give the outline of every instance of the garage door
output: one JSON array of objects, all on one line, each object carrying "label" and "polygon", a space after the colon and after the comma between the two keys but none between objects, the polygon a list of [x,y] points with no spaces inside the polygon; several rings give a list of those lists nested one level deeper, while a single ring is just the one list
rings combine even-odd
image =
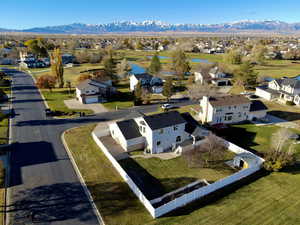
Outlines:
[{"label": "garage door", "polygon": [[86,98],[86,104],[93,103],[97,103],[98,101],[98,97],[89,97],[91,98]]}]

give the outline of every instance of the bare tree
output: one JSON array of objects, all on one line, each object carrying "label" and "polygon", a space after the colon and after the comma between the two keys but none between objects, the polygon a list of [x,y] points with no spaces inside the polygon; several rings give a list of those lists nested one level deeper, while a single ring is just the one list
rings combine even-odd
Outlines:
[{"label": "bare tree", "polygon": [[277,132],[272,135],[271,142],[271,147],[276,151],[280,151],[282,150],[285,143],[291,138],[294,133],[289,130],[290,129],[284,128],[282,128],[277,131]]},{"label": "bare tree", "polygon": [[217,96],[221,94],[219,93],[218,92],[218,88],[212,85],[206,84],[207,83],[202,84],[197,83],[190,85],[188,87],[188,94],[191,99],[195,100],[199,100],[204,96],[208,96],[212,97],[213,96]]},{"label": "bare tree", "polygon": [[209,134],[205,139],[203,143],[197,146],[194,146],[194,148],[190,150],[183,152],[183,156],[186,160],[188,164],[189,167],[208,167],[217,162],[224,159],[225,151],[226,153],[226,148],[223,141],[219,138],[213,134]]}]

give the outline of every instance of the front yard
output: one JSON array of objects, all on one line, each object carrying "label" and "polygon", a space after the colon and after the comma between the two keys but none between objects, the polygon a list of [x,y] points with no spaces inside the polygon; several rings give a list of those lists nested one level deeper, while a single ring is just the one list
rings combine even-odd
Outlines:
[{"label": "front yard", "polygon": [[[263,177],[238,189],[230,189],[225,197],[214,197],[210,199],[200,200],[177,211],[169,215],[154,220],[145,209],[116,171],[111,165],[109,161],[94,142],[90,134],[95,125],[89,125],[68,131],[65,136],[68,144],[100,212],[104,219],[106,224],[111,225],[137,225],[141,224],[162,225],[191,225],[198,224],[215,225],[219,224],[242,225],[281,225],[300,224],[300,216],[299,214],[300,206],[300,164],[281,172],[274,173]],[[267,139],[257,137],[255,140],[257,149],[265,150]],[[259,135],[269,133],[265,131]]]},{"label": "front yard", "polygon": [[70,93],[68,88],[56,88],[51,91],[50,91],[47,89],[43,89],[41,90],[49,106],[52,111],[59,111],[63,113],[64,114],[72,116],[77,112],[84,112],[87,114],[92,114],[92,111],[88,110],[76,110],[70,109],[65,105],[64,100],[75,98],[75,93],[74,95],[75,90],[73,88]]}]

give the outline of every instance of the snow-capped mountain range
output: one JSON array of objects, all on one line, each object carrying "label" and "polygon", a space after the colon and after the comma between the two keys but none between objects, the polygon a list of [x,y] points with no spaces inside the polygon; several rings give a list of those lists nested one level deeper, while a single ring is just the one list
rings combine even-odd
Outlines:
[{"label": "snow-capped mountain range", "polygon": [[172,24],[166,23],[159,21],[152,21],[149,20],[141,22],[130,22],[132,21],[115,22],[103,24],[89,24],[75,23],[67,25],[39,27],[29,29],[19,30],[0,29],[0,32],[24,32],[37,33],[60,34],[91,34],[131,32],[200,32],[238,32],[254,30],[255,31],[259,31],[283,33],[291,33],[300,31],[300,23],[288,23],[280,21],[269,20],[263,21],[248,20],[229,23],[215,24]]}]

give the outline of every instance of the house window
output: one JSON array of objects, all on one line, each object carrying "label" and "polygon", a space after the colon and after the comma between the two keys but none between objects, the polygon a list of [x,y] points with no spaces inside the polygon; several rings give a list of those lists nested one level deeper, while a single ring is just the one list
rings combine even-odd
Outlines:
[{"label": "house window", "polygon": [[160,129],[159,133],[162,134],[163,134],[164,130],[165,129]]},{"label": "house window", "polygon": [[228,108],[230,111],[231,107],[231,106],[229,106]]},{"label": "house window", "polygon": [[174,127],[174,131],[177,130],[178,130],[178,126],[176,124]]},{"label": "house window", "polygon": [[157,141],[157,145],[158,147],[161,143],[161,141]]},{"label": "house window", "polygon": [[177,136],[176,141],[177,142],[181,142],[181,136]]},{"label": "house window", "polygon": [[143,133],[145,133],[145,127],[141,127],[143,128]]}]

